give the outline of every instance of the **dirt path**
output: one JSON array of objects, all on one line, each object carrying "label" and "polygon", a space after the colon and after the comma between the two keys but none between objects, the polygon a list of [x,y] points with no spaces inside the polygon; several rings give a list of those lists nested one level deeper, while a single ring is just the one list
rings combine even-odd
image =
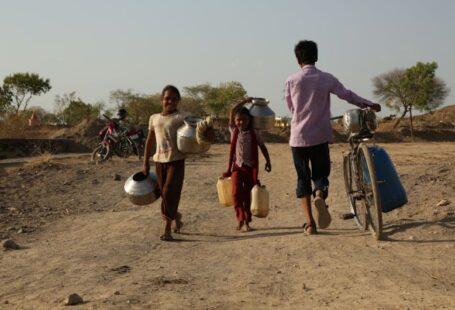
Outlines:
[{"label": "dirt path", "polygon": [[[338,216],[346,211],[341,171],[341,153],[346,145],[334,145],[331,149],[333,165],[329,203],[334,221],[330,227],[316,236],[304,236],[302,232],[303,215],[294,194],[295,176],[288,146],[283,144],[269,145],[273,167],[271,175],[261,171],[260,178],[270,191],[272,211],[268,219],[253,219],[254,233],[236,233],[234,210],[218,206],[215,184],[217,176],[225,167],[227,145],[214,145],[208,157],[187,161],[186,178],[181,205],[185,226],[178,242],[167,243],[158,241],[161,224],[158,204],[146,207],[133,207],[121,194],[123,182],[116,183],[108,178],[115,167],[125,177],[141,167],[138,163],[117,161],[111,165],[87,172],[101,174],[98,179],[107,185],[90,182],[81,182],[82,189],[67,192],[69,215],[53,218],[29,234],[11,234],[25,249],[0,253],[0,309],[38,309],[63,308],[63,300],[71,293],[79,293],[87,302],[78,308],[97,309],[305,309],[309,308],[354,309],[421,309],[426,308],[451,309],[455,308],[455,175],[454,144],[392,144],[384,145],[397,166],[408,194],[409,204],[400,210],[394,211],[384,217],[386,241],[376,242],[369,233],[357,230],[353,221],[342,221]],[[111,197],[107,204],[98,203],[98,212],[87,210],[93,192],[100,194],[98,186],[103,186],[103,198]],[[57,175],[67,179],[76,170],[85,169],[86,163],[74,160]],[[449,200],[448,206],[435,207],[441,199]],[[9,195],[15,188],[9,187],[3,194]],[[80,207],[86,212],[76,212]]]}]

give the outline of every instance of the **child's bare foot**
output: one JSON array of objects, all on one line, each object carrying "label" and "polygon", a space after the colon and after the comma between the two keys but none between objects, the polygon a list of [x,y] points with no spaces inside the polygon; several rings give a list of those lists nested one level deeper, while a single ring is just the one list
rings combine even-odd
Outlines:
[{"label": "child's bare foot", "polygon": [[173,223],[169,220],[166,220],[164,226],[164,233],[160,236],[160,240],[165,241],[172,241],[173,239],[171,232],[171,223]]},{"label": "child's bare foot", "polygon": [[243,227],[244,223],[243,221],[239,221],[236,227],[236,230],[241,231],[242,227]]},{"label": "child's bare foot", "polygon": [[180,229],[182,228],[183,224],[182,220],[181,222],[182,216],[182,214],[178,212],[176,218],[173,223],[173,232],[176,233],[180,233]]},{"label": "child's bare foot", "polygon": [[249,232],[254,230],[255,229],[250,226],[249,225],[247,222],[245,225],[245,231],[248,232]]}]

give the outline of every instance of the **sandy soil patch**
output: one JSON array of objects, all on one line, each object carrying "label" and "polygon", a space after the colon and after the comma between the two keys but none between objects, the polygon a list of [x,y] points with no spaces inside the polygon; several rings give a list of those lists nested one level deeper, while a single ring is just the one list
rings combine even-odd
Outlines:
[{"label": "sandy soil patch", "polygon": [[[235,231],[235,217],[233,209],[220,207],[217,202],[216,179],[226,166],[228,145],[214,145],[206,156],[188,159],[181,208],[185,225],[177,242],[168,243],[159,241],[161,221],[158,203],[143,207],[132,206],[123,194],[123,181],[142,166],[139,161],[115,159],[102,165],[91,165],[84,159],[49,160],[18,166],[7,166],[0,170],[0,237],[14,239],[23,249],[0,252],[0,309],[39,309],[62,308],[65,300],[72,292],[81,295],[86,302],[78,308],[87,309],[303,309],[307,308],[360,309],[388,309],[455,308],[455,164],[453,143],[383,144],[396,165],[408,194],[409,204],[384,216],[386,241],[376,242],[368,232],[360,232],[352,221],[341,220],[339,216],[346,211],[341,166],[341,153],[348,145],[336,144],[331,147],[333,165],[329,203],[333,218],[332,226],[315,236],[305,236],[302,231],[303,215],[294,194],[296,178],[289,148],[286,144],[268,144],[274,169],[270,175],[261,170],[260,178],[270,191],[272,209],[268,218],[253,220],[254,232],[242,233]],[[114,181],[113,173],[121,174],[121,181]],[[441,200],[447,200],[448,204],[437,206]]]}]

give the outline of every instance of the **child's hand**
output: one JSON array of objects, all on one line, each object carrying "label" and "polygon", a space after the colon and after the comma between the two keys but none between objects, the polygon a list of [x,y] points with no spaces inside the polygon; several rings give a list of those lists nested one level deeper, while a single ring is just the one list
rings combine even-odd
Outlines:
[{"label": "child's hand", "polygon": [[144,163],[142,172],[143,172],[144,175],[148,176],[150,171],[150,165],[146,163]]},{"label": "child's hand", "polygon": [[376,112],[380,112],[381,110],[381,106],[379,104],[375,103],[371,106],[371,110],[372,109]]},{"label": "child's hand", "polygon": [[270,161],[267,161],[265,165],[265,169],[267,172],[271,172],[272,168],[271,163]]},{"label": "child's hand", "polygon": [[248,103],[252,103],[253,99],[252,97],[248,97],[244,99],[244,101],[243,99],[241,103],[244,104]]},{"label": "child's hand", "polygon": [[225,172],[224,172],[222,176],[224,177],[222,178],[226,178],[231,177],[232,173],[229,171]]}]

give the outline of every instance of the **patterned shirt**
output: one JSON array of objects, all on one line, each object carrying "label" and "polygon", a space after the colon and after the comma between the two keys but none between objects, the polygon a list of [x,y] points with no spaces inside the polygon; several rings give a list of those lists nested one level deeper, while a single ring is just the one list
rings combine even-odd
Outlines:
[{"label": "patterned shirt", "polygon": [[[254,163],[252,149],[252,137],[251,130],[243,131],[239,130],[236,147],[235,158],[235,164],[241,168],[243,164],[249,167],[253,167]],[[259,145],[263,145],[263,141],[261,136],[257,131],[253,129],[255,131],[257,144]],[[234,126],[230,126],[231,140],[232,143],[233,133],[236,127]]]}]

